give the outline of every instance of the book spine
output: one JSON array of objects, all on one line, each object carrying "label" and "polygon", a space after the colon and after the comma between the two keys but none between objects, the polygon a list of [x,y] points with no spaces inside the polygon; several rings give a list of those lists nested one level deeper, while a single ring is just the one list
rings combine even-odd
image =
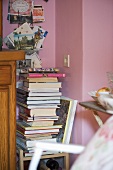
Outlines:
[{"label": "book spine", "polygon": [[30,109],[25,108],[21,106],[19,106],[19,110],[20,112],[28,115],[28,116],[32,116],[30,114]]},{"label": "book spine", "polygon": [[29,73],[28,76],[29,78],[33,78],[44,77],[65,77],[65,74],[63,73],[43,73],[45,74],[37,73]]},{"label": "book spine", "polygon": [[29,73],[28,76],[30,78],[36,78],[43,77],[43,74],[37,73]]},{"label": "book spine", "polygon": [[49,73],[48,72],[47,77],[65,77],[65,74],[59,73]]}]

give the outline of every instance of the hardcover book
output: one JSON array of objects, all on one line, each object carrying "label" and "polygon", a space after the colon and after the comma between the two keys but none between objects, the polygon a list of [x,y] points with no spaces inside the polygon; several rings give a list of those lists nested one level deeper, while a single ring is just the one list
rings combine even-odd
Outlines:
[{"label": "hardcover book", "polygon": [[66,76],[64,73],[39,73],[33,72],[35,73],[20,73],[20,76],[22,76],[26,78],[39,78],[44,77],[48,78],[50,77],[53,78],[51,77],[55,78],[53,77],[62,78]]},{"label": "hardcover book", "polygon": [[27,123],[28,122],[32,122],[45,121],[51,121],[58,120],[58,116],[55,115],[51,116],[48,115],[46,116],[41,115],[43,116],[35,116],[37,115],[30,116],[25,113],[23,113],[19,112],[19,118],[23,120]]},{"label": "hardcover book", "polygon": [[17,99],[16,97],[17,101],[21,102],[28,105],[34,104],[35,105],[48,104],[60,104],[60,100],[26,100],[26,97],[25,99],[17,97]]},{"label": "hardcover book", "polygon": [[26,88],[22,86],[23,87],[18,87],[16,90],[18,94],[28,96],[61,96],[62,94],[63,93],[59,92],[59,88],[50,88],[52,89],[48,88],[42,88],[38,89],[35,91],[30,91],[26,89],[28,88]]},{"label": "hardcover book", "polygon": [[56,108],[39,108],[29,109],[24,107],[20,105],[19,106],[19,111],[20,113],[24,113],[31,117],[40,116],[56,116]]},{"label": "hardcover book", "polygon": [[[17,144],[20,144],[26,148],[28,147],[32,148],[30,147],[34,148],[37,141],[38,140],[32,140],[28,139],[26,140],[19,137],[16,137]],[[40,140],[50,142],[55,142],[56,144],[56,138],[49,138],[51,139],[47,138],[49,139],[37,139]]]},{"label": "hardcover book", "polygon": [[[59,92],[59,88],[57,88],[55,87],[55,88],[47,88],[46,86],[45,88],[36,88],[36,89],[29,89],[28,87],[22,86],[17,88],[19,90],[21,90],[22,93],[26,94],[26,92],[29,92],[29,95],[30,93],[56,93]],[[22,89],[24,92],[22,92]],[[51,95],[53,95],[51,94]],[[46,96],[48,96],[46,95]],[[24,92],[25,92],[25,93]],[[32,95],[31,95],[32,96]],[[34,96],[35,96],[35,95]]]},{"label": "hardcover book", "polygon": [[40,108],[40,109],[45,108],[45,109],[50,108],[58,108],[58,104],[39,104],[41,105],[33,104],[27,105],[27,104],[17,101],[17,105],[19,105],[29,109],[33,109]]},{"label": "hardcover book", "polygon": [[42,127],[44,126],[36,127],[38,126],[33,127],[29,125],[22,121],[18,120],[16,123],[18,128],[19,127],[20,127],[25,130],[32,130],[30,131],[35,130],[40,130],[53,129],[57,129],[62,128],[62,125],[60,124],[55,124],[57,125]]},{"label": "hardcover book", "polygon": [[61,88],[62,86],[61,87],[62,83],[63,82],[50,82],[40,83],[42,82],[38,83],[32,83],[25,81],[23,81],[23,84],[24,86],[29,88],[30,89],[43,88]]},{"label": "hardcover book", "polygon": [[16,94],[18,98],[26,99],[28,101],[35,101],[35,100],[39,101],[42,100],[40,101],[47,100],[60,100],[60,96],[39,96],[41,97],[37,96],[29,96],[29,97],[26,95],[20,94],[18,93]]},{"label": "hardcover book", "polygon": [[[36,78],[28,78],[30,77],[22,79],[29,82],[58,82],[58,81],[57,77],[44,77],[40,78],[42,77]],[[20,79],[22,76],[21,74]]]}]

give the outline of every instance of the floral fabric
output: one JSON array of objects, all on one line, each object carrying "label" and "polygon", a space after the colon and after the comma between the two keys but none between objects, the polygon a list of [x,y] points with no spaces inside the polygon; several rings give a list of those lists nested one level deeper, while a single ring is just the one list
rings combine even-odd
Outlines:
[{"label": "floral fabric", "polygon": [[111,116],[105,123],[96,133],[89,143],[86,147],[84,151],[77,159],[73,165],[71,169],[72,170],[113,170],[113,116]]}]

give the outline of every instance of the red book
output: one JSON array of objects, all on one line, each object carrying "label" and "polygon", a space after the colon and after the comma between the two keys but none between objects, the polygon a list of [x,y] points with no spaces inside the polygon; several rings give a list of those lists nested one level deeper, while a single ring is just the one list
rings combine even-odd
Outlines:
[{"label": "red book", "polygon": [[48,72],[47,77],[65,77],[65,74],[63,73],[49,73]]},{"label": "red book", "polygon": [[51,78],[49,77],[54,77],[58,78],[59,77],[60,78],[61,76],[61,78],[66,76],[65,73],[39,73],[33,72],[35,73],[20,73],[20,76],[24,78],[38,78],[47,77]]}]

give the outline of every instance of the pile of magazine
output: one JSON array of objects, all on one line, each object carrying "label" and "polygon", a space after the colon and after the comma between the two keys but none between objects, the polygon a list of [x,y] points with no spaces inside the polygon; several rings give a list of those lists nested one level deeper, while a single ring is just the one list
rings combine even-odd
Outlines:
[{"label": "pile of magazine", "polygon": [[26,21],[25,23],[21,25],[15,30],[8,35],[4,38],[4,42],[9,49],[24,50],[34,50],[34,49],[38,50],[43,47],[42,46],[44,41],[44,40],[46,37],[48,33],[49,32],[43,29],[39,26],[36,25],[31,27],[30,26]]}]

